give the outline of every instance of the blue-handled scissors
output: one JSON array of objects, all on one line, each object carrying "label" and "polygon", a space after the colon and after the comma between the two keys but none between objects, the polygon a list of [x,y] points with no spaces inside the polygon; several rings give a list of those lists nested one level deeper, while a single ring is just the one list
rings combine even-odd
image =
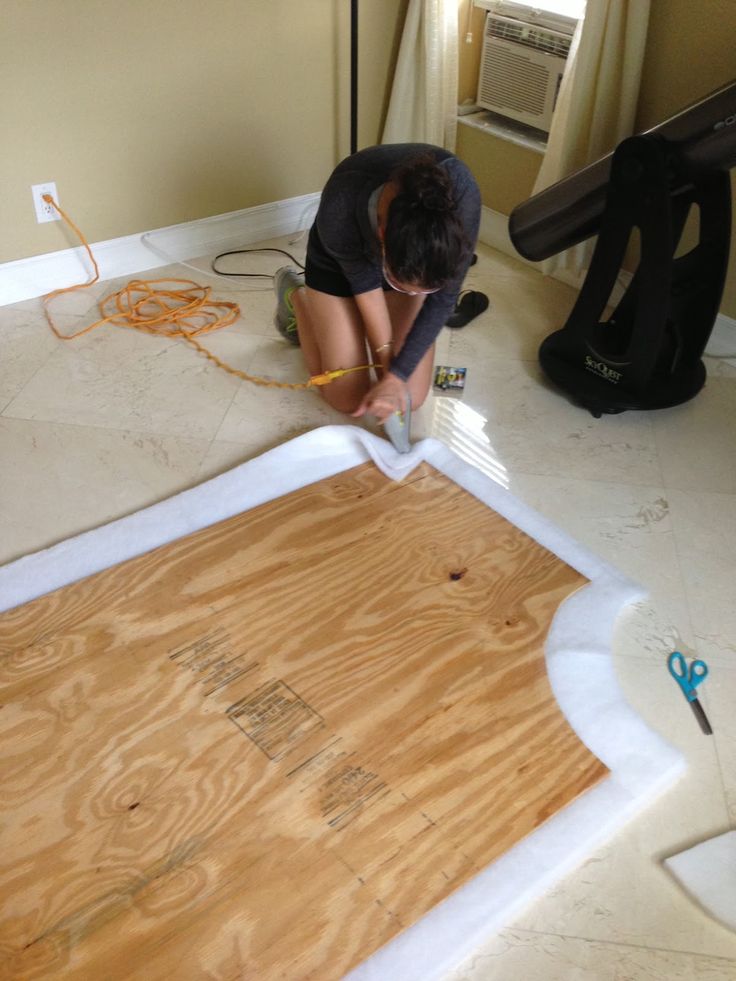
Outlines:
[{"label": "blue-handled scissors", "polygon": [[702,730],[706,734],[712,734],[712,729],[708,719],[697,697],[696,689],[698,685],[702,683],[708,675],[709,671],[707,664],[702,660],[696,659],[688,666],[684,657],[680,652],[675,651],[668,657],[668,665],[670,673],[674,677],[692,708]]}]

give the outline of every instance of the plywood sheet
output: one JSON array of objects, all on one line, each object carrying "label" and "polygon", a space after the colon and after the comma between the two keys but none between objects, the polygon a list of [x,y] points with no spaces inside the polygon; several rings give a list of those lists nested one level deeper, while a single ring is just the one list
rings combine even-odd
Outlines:
[{"label": "plywood sheet", "polygon": [[586,582],[582,576],[425,463],[398,485],[367,464],[247,512],[0,616],[2,816],[0,957],[4,976],[18,978],[272,979],[339,978],[603,776],[606,768],[577,740],[558,708],[547,681],[542,644],[559,602]]}]

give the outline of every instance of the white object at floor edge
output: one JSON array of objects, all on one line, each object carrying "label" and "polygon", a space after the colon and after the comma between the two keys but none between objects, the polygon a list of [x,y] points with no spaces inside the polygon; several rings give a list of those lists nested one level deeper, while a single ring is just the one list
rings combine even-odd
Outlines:
[{"label": "white object at floor edge", "polygon": [[690,896],[709,914],[731,930],[736,931],[736,831],[731,831],[702,842],[687,850],[665,859],[664,865]]},{"label": "white object at floor edge", "polygon": [[646,725],[626,702],[613,670],[610,642],[616,618],[625,605],[643,597],[645,592],[489,478],[459,458],[441,442],[430,438],[415,444],[408,454],[398,454],[387,441],[354,426],[329,426],[314,430],[204,483],[150,507],[0,568],[0,612],[285,494],[371,460],[390,479],[400,480],[424,460],[591,580],[563,603],[554,617],[545,648],[549,679],[560,707],[581,740],[610,769],[610,775],[550,819],[346,976],[352,981],[385,981],[386,977],[414,981],[438,979],[586,857],[671,784],[684,770],[684,758]]}]

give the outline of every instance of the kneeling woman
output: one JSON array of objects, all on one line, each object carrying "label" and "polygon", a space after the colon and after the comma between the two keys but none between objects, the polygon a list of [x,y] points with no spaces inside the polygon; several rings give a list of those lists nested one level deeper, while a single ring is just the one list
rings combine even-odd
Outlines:
[{"label": "kneeling woman", "polygon": [[338,410],[358,417],[367,412],[380,420],[405,407],[407,390],[414,408],[423,404],[431,384],[435,339],[454,307],[478,237],[481,196],[468,168],[447,150],[424,144],[390,144],[363,149],[340,163],[326,184],[308,242],[304,277],[290,266],[276,272],[277,311],[276,324],[283,336],[301,346],[310,375],[366,364],[366,358],[379,365],[378,380],[372,385],[368,370],[352,372],[319,389],[326,401]]}]

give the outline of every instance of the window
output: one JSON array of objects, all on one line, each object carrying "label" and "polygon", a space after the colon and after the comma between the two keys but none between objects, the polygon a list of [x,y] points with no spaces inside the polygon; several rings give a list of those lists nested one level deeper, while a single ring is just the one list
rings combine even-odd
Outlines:
[{"label": "window", "polygon": [[582,18],[585,8],[585,0],[516,0],[517,3],[523,6],[535,8],[544,11],[578,19]]},{"label": "window", "polygon": [[474,108],[483,113],[468,123],[496,128],[501,125],[503,132],[496,135],[506,135],[510,128],[544,147],[576,25],[585,7],[585,0],[474,0],[474,6],[486,10]]}]

